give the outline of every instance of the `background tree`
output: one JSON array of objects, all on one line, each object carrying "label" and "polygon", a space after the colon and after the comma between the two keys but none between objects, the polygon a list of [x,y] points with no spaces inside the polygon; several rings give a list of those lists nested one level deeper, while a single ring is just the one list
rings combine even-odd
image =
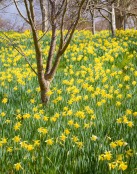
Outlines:
[{"label": "background tree", "polygon": [[41,12],[42,18],[42,25],[41,23],[42,27],[42,31],[44,32],[48,30],[49,26],[48,14],[49,12],[48,11],[49,7],[48,9],[49,4],[47,0],[39,0]]},{"label": "background tree", "polygon": [[[89,10],[92,17],[92,21],[94,21],[92,25],[93,27],[91,28],[93,28],[92,32],[95,33],[95,20],[94,22],[95,18],[95,10],[98,11],[101,16],[108,21],[111,27],[112,32],[112,36],[115,36],[116,25],[115,16],[115,3],[114,5],[115,0],[111,1],[113,0],[104,1],[96,0],[89,0],[88,7],[89,5]],[[97,17],[98,15],[98,14],[96,15]]]},{"label": "background tree", "polygon": [[133,19],[129,17],[133,16],[136,16],[137,14],[137,13],[135,13],[136,8],[137,10],[137,0],[115,0],[114,3],[115,12],[116,22],[116,28],[119,29],[123,29],[125,30],[128,23],[128,18],[130,18],[130,21],[134,20]]}]

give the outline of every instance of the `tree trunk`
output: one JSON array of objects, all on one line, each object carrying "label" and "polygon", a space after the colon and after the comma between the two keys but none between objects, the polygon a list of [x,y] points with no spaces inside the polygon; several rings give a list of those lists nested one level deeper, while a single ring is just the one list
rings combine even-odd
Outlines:
[{"label": "tree trunk", "polygon": [[95,32],[95,11],[94,4],[91,5],[90,13],[92,26],[92,33],[94,36]]},{"label": "tree trunk", "polygon": [[40,56],[42,56],[43,55],[38,55],[39,57],[37,57],[37,65],[38,77],[39,87],[40,85],[41,100],[43,104],[47,104],[47,101],[48,103],[50,97],[48,97],[50,96],[46,93],[49,92],[50,88],[50,82],[51,84],[50,80],[45,78],[45,75],[44,70],[42,65],[41,67],[42,63],[41,65],[42,61],[42,57],[41,59]]},{"label": "tree trunk", "polygon": [[95,32],[95,9],[93,9],[93,11],[91,15],[92,19],[92,33],[94,36]]},{"label": "tree trunk", "polygon": [[43,85],[39,88],[41,88],[41,100],[43,104],[47,104],[50,98],[49,94],[47,94],[50,90],[50,81],[46,80],[43,81],[45,81],[44,85]]},{"label": "tree trunk", "polygon": [[35,28],[32,27],[32,30],[34,43],[36,55],[37,66],[38,80],[40,88],[41,96],[41,100],[43,104],[47,104],[47,103],[49,100],[49,95],[48,97],[47,93],[50,89],[50,81],[49,79],[45,77],[45,74],[43,66],[43,61],[42,52],[39,44],[38,39],[37,33]]},{"label": "tree trunk", "polygon": [[137,29],[137,17],[133,17],[133,20],[134,26],[133,26],[136,31]]},{"label": "tree trunk", "polygon": [[126,26],[127,20],[126,12],[124,12],[124,16],[123,25],[123,29],[126,30]]},{"label": "tree trunk", "polygon": [[47,4],[45,2],[47,1],[43,0],[40,0],[40,5],[42,17],[42,31],[44,32],[48,30],[48,13],[46,7]]},{"label": "tree trunk", "polygon": [[116,26],[115,13],[114,2],[112,5],[112,10],[111,19],[111,23],[112,27],[111,25],[112,31],[112,36],[115,37],[116,33]]},{"label": "tree trunk", "polygon": [[120,30],[120,29],[124,29],[124,14],[123,16],[122,12],[117,11],[116,14],[116,28]]}]

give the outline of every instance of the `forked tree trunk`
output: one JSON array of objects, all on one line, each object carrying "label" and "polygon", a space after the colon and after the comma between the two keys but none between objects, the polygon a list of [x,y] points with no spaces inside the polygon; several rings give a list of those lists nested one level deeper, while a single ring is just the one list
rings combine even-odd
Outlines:
[{"label": "forked tree trunk", "polygon": [[[55,60],[52,67],[53,58],[56,44],[56,26],[57,24],[56,19],[58,15],[57,16],[56,9],[56,1],[49,1],[51,6],[51,11],[52,31],[52,35],[50,48],[49,55],[47,59],[47,64],[46,71],[44,70],[43,63],[43,59],[42,52],[36,27],[35,22],[36,24],[34,10],[33,0],[24,0],[24,2],[27,14],[28,20],[27,20],[23,17],[30,25],[32,30],[34,46],[35,46],[36,59],[37,63],[37,75],[40,88],[41,96],[41,100],[43,104],[47,104],[47,103],[49,100],[49,95],[46,93],[48,93],[50,89],[51,79],[53,79],[54,76],[59,65],[62,54],[64,53],[68,46],[71,40],[79,20],[80,19],[82,7],[85,1],[86,0],[81,0],[80,5],[78,10],[78,14],[76,19],[72,26],[72,28],[68,34],[69,34],[67,38],[64,38],[63,32],[64,24],[64,17],[66,13],[68,2],[69,1],[64,1],[61,3],[65,2],[65,5],[62,4],[62,9],[64,6],[63,13],[60,29],[61,33],[60,40],[59,48],[57,53],[55,57]],[[41,4],[42,4],[42,8],[44,8],[44,0],[40,0]],[[43,16],[45,16],[45,13],[43,13]],[[60,14],[60,11],[57,13]],[[45,22],[44,18],[43,21],[44,22]],[[65,43],[64,41],[65,39]]]},{"label": "forked tree trunk", "polygon": [[112,31],[112,36],[115,37],[116,33],[116,24],[115,13],[114,2],[112,5],[112,10],[111,19],[111,23],[112,27],[111,25]]}]

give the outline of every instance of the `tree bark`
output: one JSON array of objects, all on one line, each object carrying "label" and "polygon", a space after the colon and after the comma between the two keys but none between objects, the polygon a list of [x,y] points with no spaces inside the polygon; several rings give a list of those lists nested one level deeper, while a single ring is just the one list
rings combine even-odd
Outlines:
[{"label": "tree bark", "polygon": [[91,5],[91,8],[89,12],[90,12],[91,19],[92,27],[92,33],[94,36],[95,32],[95,8],[94,3],[92,4],[88,4]]},{"label": "tree bark", "polygon": [[127,17],[126,12],[124,12],[124,16],[123,25],[123,29],[126,30]]},{"label": "tree bark", "polygon": [[115,37],[116,33],[116,26],[115,13],[114,3],[112,3],[112,14],[111,15],[112,19],[111,17],[112,22],[111,20],[112,28],[112,36]]},{"label": "tree bark", "polygon": [[137,17],[133,17],[134,29],[137,30]]},{"label": "tree bark", "polygon": [[119,30],[125,28],[123,27],[124,25],[123,26],[124,22],[124,17],[121,12],[116,12],[116,28],[119,29]]},{"label": "tree bark", "polygon": [[45,79],[45,84],[42,86],[41,91],[41,100],[43,104],[47,104],[50,98],[51,97],[47,94],[50,90],[50,81],[46,80]]},{"label": "tree bark", "polygon": [[50,89],[50,81],[47,77],[47,79],[45,78],[45,74],[43,66],[43,62],[42,53],[40,47],[38,43],[38,39],[36,31],[34,29],[33,33],[33,37],[35,48],[36,53],[37,67],[38,77],[39,87],[40,85],[41,99],[42,103],[47,104],[47,103],[49,100],[49,95],[48,97],[47,93]]},{"label": "tree bark", "polygon": [[46,0],[40,0],[40,5],[42,17],[42,31],[44,32],[48,30],[48,13],[46,7],[47,3],[46,5]]},{"label": "tree bark", "polygon": [[93,9],[93,11],[91,15],[91,19],[92,17],[91,21],[92,19],[92,33],[94,36],[95,32],[95,9]]}]

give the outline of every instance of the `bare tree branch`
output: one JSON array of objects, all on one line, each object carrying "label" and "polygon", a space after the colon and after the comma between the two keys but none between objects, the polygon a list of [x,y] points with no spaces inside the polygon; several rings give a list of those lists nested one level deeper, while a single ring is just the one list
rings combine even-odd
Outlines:
[{"label": "bare tree branch", "polygon": [[98,10],[102,17],[106,19],[106,20],[110,22],[108,23],[111,23],[111,20],[101,12],[100,8],[99,10]]},{"label": "bare tree branch", "polygon": [[16,0],[13,0],[17,10],[20,16],[28,23],[30,22],[22,15],[22,14],[18,7]]},{"label": "bare tree branch", "polygon": [[53,77],[54,76],[60,61],[62,55],[66,50],[71,40],[75,30],[80,18],[81,12],[82,7],[85,1],[86,0],[82,0],[79,7],[78,12],[78,14],[72,29],[68,38],[68,39],[64,44],[61,50],[59,49],[55,59],[55,61],[51,70],[50,74],[49,74],[52,79]]},{"label": "bare tree branch", "polygon": [[55,2],[50,1],[52,7],[51,12],[51,19],[52,33],[51,41],[50,45],[50,49],[48,54],[47,63],[46,70],[45,74],[49,74],[49,73],[51,69],[53,57],[55,49],[56,43],[56,35],[57,25],[55,17]]}]

